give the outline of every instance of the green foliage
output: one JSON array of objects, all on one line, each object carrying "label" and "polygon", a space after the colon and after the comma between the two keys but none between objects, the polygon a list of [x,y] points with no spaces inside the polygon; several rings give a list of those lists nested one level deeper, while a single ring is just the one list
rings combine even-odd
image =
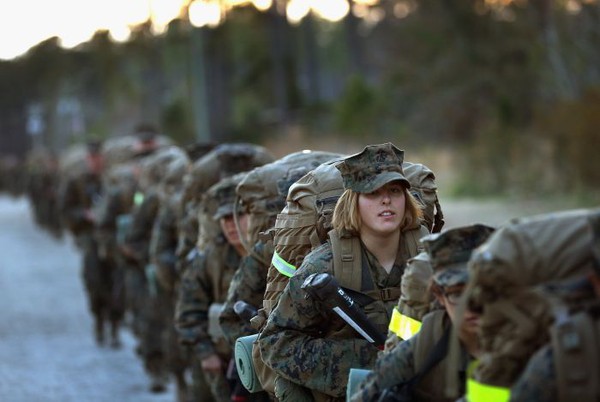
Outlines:
[{"label": "green foliage", "polygon": [[378,124],[385,106],[377,91],[369,86],[362,77],[357,76],[353,76],[349,81],[344,92],[339,100],[334,107],[334,112],[337,129],[344,133],[355,136],[359,136],[365,133],[377,132]]},{"label": "green foliage", "polygon": [[195,142],[195,133],[190,111],[184,99],[178,98],[165,107],[162,116],[162,127],[164,127],[164,132],[175,141],[175,143],[183,144]]},{"label": "green foliage", "polygon": [[[46,139],[65,137],[61,144],[79,139],[65,131],[70,122],[57,111],[59,102],[72,98],[78,102],[86,131],[109,137],[141,121],[153,121],[182,144],[194,139],[197,129],[194,111],[204,110],[209,117],[212,139],[256,141],[294,129],[318,139],[333,133],[358,141],[394,141],[409,150],[418,147],[460,149],[460,158],[451,166],[464,174],[453,185],[455,193],[475,195],[521,193],[545,194],[560,191],[585,194],[596,191],[600,179],[593,150],[600,149],[598,130],[600,111],[600,52],[598,30],[600,15],[596,4],[580,1],[581,13],[567,12],[562,0],[549,10],[534,2],[511,2],[403,0],[379,3],[371,8],[385,10],[385,17],[376,25],[327,22],[312,15],[297,26],[286,26],[282,15],[258,12],[254,7],[234,8],[219,28],[192,29],[184,19],[172,22],[166,35],[154,36],[149,22],[136,27],[128,43],[115,44],[106,32],[98,32],[90,42],[69,51],[61,48],[56,37],[41,43],[23,57],[0,65],[0,131],[23,134],[28,106],[41,105],[46,121]],[[394,17],[394,7],[405,5],[411,10],[403,19]],[[203,104],[201,90],[208,104]]]},{"label": "green foliage", "polygon": [[570,192],[583,192],[587,189],[598,192],[600,188],[600,171],[598,161],[598,151],[600,147],[600,136],[598,132],[600,125],[600,86],[586,90],[580,99],[560,101],[539,112],[536,117],[535,135],[540,141],[544,140],[549,143],[552,159],[548,169],[554,169],[557,180],[553,185]]}]

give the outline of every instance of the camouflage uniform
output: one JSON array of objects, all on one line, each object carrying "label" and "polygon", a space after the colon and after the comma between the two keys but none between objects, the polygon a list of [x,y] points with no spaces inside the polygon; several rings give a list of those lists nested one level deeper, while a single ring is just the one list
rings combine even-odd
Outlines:
[{"label": "camouflage uniform", "polygon": [[185,265],[190,261],[196,247],[203,249],[205,245],[211,242],[213,237],[220,233],[219,225],[209,216],[204,214],[205,207],[203,203],[202,196],[207,189],[222,179],[241,172],[250,170],[256,167],[272,161],[273,157],[262,147],[245,143],[227,143],[218,146],[202,157],[195,161],[184,179],[181,202],[182,217],[181,219],[177,255],[180,262]]},{"label": "camouflage uniform", "polygon": [[159,212],[161,202],[160,193],[157,186],[166,170],[165,166],[181,152],[175,148],[165,148],[152,155],[145,157],[142,163],[142,171],[140,179],[140,189],[143,193],[143,200],[132,212],[132,220],[122,248],[123,253],[130,260],[127,282],[127,290],[135,306],[134,319],[134,329],[139,338],[139,352],[143,359],[145,368],[151,379],[150,389],[155,392],[161,392],[165,390],[167,378],[166,373],[164,334],[166,327],[165,317],[168,313],[158,297],[159,288],[157,284],[155,267],[152,266],[150,259],[150,244],[154,225]]},{"label": "camouflage uniform", "polygon": [[[348,373],[351,367],[370,367],[374,364],[378,350],[348,327],[333,311],[325,309],[311,298],[305,298],[306,293],[300,288],[306,277],[313,273],[326,273],[333,274],[333,256],[330,245],[326,243],[306,256],[302,265],[290,280],[260,337],[261,353],[265,362],[279,374],[308,388],[340,398],[345,391]],[[400,254],[389,275],[370,252],[364,249],[364,259],[375,286],[379,288],[399,287],[405,259]],[[394,303],[388,303],[387,310],[391,313]]]},{"label": "camouflage uniform", "polygon": [[187,401],[188,388],[185,379],[185,371],[189,364],[186,354],[178,341],[174,326],[175,297],[179,279],[176,269],[176,250],[178,238],[179,207],[181,194],[181,179],[190,162],[182,152],[181,156],[169,163],[166,175],[161,184],[161,193],[162,199],[158,214],[154,225],[150,247],[150,258],[156,268],[157,286],[157,297],[164,313],[163,317],[165,328],[165,334],[164,338],[166,357],[166,366],[176,381],[178,400]]},{"label": "camouflage uniform", "polygon": [[[100,201],[103,191],[102,179],[99,171],[94,171],[87,168],[84,172],[71,173],[65,179],[59,195],[59,208],[63,221],[75,238],[76,243],[83,253],[83,279],[88,298],[90,310],[94,316],[96,340],[100,343],[104,343],[104,323],[111,307],[111,276],[115,266],[109,261],[101,258],[98,251],[98,244],[94,235],[95,225],[94,210]],[[88,157],[100,158],[100,144],[94,143],[89,145]]]},{"label": "camouflage uniform", "polygon": [[255,256],[263,256],[265,261],[270,261],[273,251],[272,242],[267,243],[260,241],[253,247],[253,252],[243,258],[238,269],[232,279],[229,289],[224,307],[219,317],[219,322],[226,338],[231,348],[235,347],[235,342],[240,337],[253,334],[257,332],[248,321],[246,321],[236,314],[234,310],[234,304],[240,300],[249,304],[257,309],[261,307],[266,284],[266,277],[269,266],[263,262],[258,260]]},{"label": "camouflage uniform", "polygon": [[58,164],[57,158],[50,152],[33,152],[28,158],[27,193],[30,204],[33,208],[35,222],[54,236],[60,238],[63,232],[57,205],[57,195],[59,183]]},{"label": "camouflage uniform", "polygon": [[[176,306],[175,323],[181,342],[186,345],[194,345],[193,358],[198,361],[213,354],[219,355],[223,360],[224,367],[228,362],[231,356],[231,349],[223,338],[214,340],[209,333],[209,309],[212,303],[223,303],[230,281],[240,262],[240,256],[232,246],[223,242],[209,247],[204,251],[199,253],[194,263],[184,273],[182,279]],[[210,383],[214,399],[228,402],[231,392],[223,371],[222,376],[212,376],[205,372],[206,380]]]},{"label": "camouflage uniform", "polygon": [[98,214],[97,230],[96,235],[98,239],[100,254],[105,260],[109,260],[113,268],[111,276],[111,287],[112,303],[110,316],[111,324],[111,342],[113,347],[120,347],[118,332],[120,324],[123,319],[125,310],[125,261],[118,247],[117,238],[117,222],[119,217],[130,212],[134,205],[135,180],[132,166],[123,165],[114,168],[113,176],[104,181],[109,181],[106,193],[101,202]]},{"label": "camouflage uniform", "polygon": [[[377,361],[375,368],[360,385],[360,387],[351,397],[351,402],[370,401],[377,400],[383,391],[399,384],[406,384],[418,374],[423,375],[410,391],[411,400],[453,401],[457,398],[448,398],[444,396],[446,373],[454,369],[459,377],[465,378],[467,365],[470,358],[461,344],[459,367],[453,366],[445,353],[438,357],[440,361],[426,372],[420,373],[429,358],[431,352],[444,336],[449,333],[452,324],[445,310],[435,310],[424,316],[422,328],[416,335],[397,345],[388,353],[382,355]],[[434,273],[432,278],[440,287],[445,288],[467,283],[468,277],[466,265],[472,251],[486,240],[493,229],[483,225],[474,225],[449,230],[442,233],[428,236],[423,239]]]},{"label": "camouflage uniform", "polygon": [[143,328],[143,319],[144,299],[146,292],[146,282],[144,268],[145,263],[143,249],[143,245],[145,233],[143,230],[148,228],[150,220],[149,216],[152,216],[153,205],[156,200],[154,196],[146,197],[139,187],[134,196],[134,203],[128,217],[129,223],[122,225],[119,229],[119,241],[120,253],[124,260],[123,264],[125,271],[125,298],[126,310],[130,315],[130,322],[131,328],[135,336],[139,338],[141,336]]},{"label": "camouflage uniform", "polygon": [[[206,247],[212,247],[215,240],[219,243],[223,240],[219,225],[212,217],[218,205],[210,206],[203,200],[203,195],[209,188],[220,180],[239,172],[248,170],[274,160],[264,147],[243,143],[232,143],[219,145],[195,161],[183,178],[183,187],[181,201],[179,209],[181,216],[178,223],[178,243],[176,251],[176,270],[180,276],[190,269],[199,256],[200,250],[206,251]],[[207,400],[208,396],[204,385],[205,379],[198,360],[191,352],[194,394],[203,400]]]},{"label": "camouflage uniform", "polygon": [[[276,396],[283,400],[292,397],[290,392],[297,392],[289,387],[288,380],[311,390],[316,401],[342,400],[346,390],[349,370],[353,367],[368,368],[374,366],[378,350],[349,326],[336,314],[313,299],[307,297],[301,286],[306,278],[313,273],[328,273],[333,275],[333,251],[330,243],[325,243],[308,254],[300,267],[290,279],[258,340],[262,358],[279,376],[275,385]],[[373,191],[391,181],[399,180],[407,187],[411,187],[402,172],[402,152],[389,144],[364,148],[363,152],[344,159],[340,164],[336,165],[342,174],[345,188],[359,193]],[[389,289],[399,289],[403,270],[408,259],[414,256],[407,242],[408,231],[421,231],[417,224],[415,228],[403,232],[395,262],[388,274],[372,253],[361,244],[362,289],[353,289],[362,294],[372,290]],[[388,324],[396,300],[362,300],[363,309],[372,322]],[[388,330],[385,326],[376,324],[383,334]]]},{"label": "camouflage uniform", "polygon": [[[232,350],[226,341],[220,328],[217,320],[233,276],[241,262],[241,257],[236,249],[227,242],[223,236],[219,236],[212,244],[198,254],[193,263],[184,273],[182,278],[176,305],[175,318],[175,324],[182,343],[186,345],[193,345],[193,358],[196,364],[213,355],[217,355],[222,361],[222,368],[227,367],[231,358]],[[242,173],[222,180],[207,191],[206,197],[217,199],[219,207],[214,217],[217,221],[224,216],[231,215],[235,196],[235,188],[245,174]],[[225,376],[225,370],[218,372],[205,370],[203,374],[210,386],[213,398],[218,401],[229,401],[231,397],[231,387]]]},{"label": "camouflage uniform", "polygon": [[[247,206],[255,216],[262,216],[262,226],[257,228],[254,232],[263,234],[258,239],[250,238],[250,242],[253,246],[248,256],[244,257],[240,268],[233,278],[224,308],[219,319],[222,327],[231,346],[234,347],[237,338],[256,333],[263,325],[266,320],[266,313],[262,312],[264,297],[267,285],[267,279],[271,260],[274,252],[273,233],[270,229],[274,226],[275,216],[285,207],[285,200],[290,186],[321,162],[338,155],[321,152],[313,152],[305,155],[291,154],[286,157],[290,166],[283,176],[267,180],[275,183],[277,187],[270,191],[266,186],[247,186],[262,194],[257,200],[248,200]],[[257,309],[260,316],[255,319],[251,325],[236,314],[233,307],[237,301],[244,301]],[[269,165],[264,168],[255,169],[253,175],[260,177],[269,173],[261,173],[264,169],[268,169]],[[255,206],[261,203],[269,208]],[[297,159],[296,166],[292,160]],[[273,165],[282,162],[277,160]]]}]

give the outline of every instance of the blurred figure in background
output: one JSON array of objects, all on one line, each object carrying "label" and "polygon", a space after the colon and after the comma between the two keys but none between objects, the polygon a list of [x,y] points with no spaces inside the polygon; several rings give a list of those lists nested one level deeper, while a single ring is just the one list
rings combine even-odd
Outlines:
[{"label": "blurred figure in background", "polygon": [[27,164],[26,191],[33,213],[36,224],[50,233],[56,238],[60,238],[63,233],[62,225],[58,211],[58,189],[60,180],[59,173],[59,164],[57,156],[54,153],[44,149],[40,149],[30,153],[27,158]]},{"label": "blurred figure in background", "polygon": [[[104,159],[102,153],[102,143],[98,141],[90,141],[87,145],[84,163],[81,170],[72,170],[66,173],[62,187],[59,192],[59,209],[65,225],[73,236],[78,247],[83,253],[83,266],[82,273],[89,304],[94,320],[94,335],[98,344],[103,345],[105,341],[105,325],[110,316],[111,300],[110,277],[114,268],[109,261],[102,259],[99,253],[98,244],[94,236],[94,232],[96,221],[96,208],[103,193],[102,176],[104,168]],[[116,327],[119,323],[111,320],[112,334],[116,334]]]},{"label": "blurred figure in background", "polygon": [[[206,380],[210,385],[213,399],[220,402],[230,402],[232,389],[226,377],[226,370],[232,355],[232,350],[223,335],[218,320],[231,280],[238,267],[242,257],[247,254],[241,242],[233,217],[236,187],[246,174],[240,173],[222,180],[208,190],[206,197],[214,198],[219,206],[213,218],[219,223],[223,236],[213,240],[213,243],[198,254],[193,264],[183,275],[175,310],[175,324],[183,344],[193,346],[193,358],[198,359],[201,368]],[[245,231],[247,224],[247,214],[241,214],[238,219],[240,230]]]}]

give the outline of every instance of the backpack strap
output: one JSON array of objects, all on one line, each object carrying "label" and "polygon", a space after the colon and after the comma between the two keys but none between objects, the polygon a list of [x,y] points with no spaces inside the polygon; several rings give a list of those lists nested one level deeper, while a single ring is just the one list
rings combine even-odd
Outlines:
[{"label": "backpack strap", "polygon": [[338,281],[341,287],[347,288],[360,291],[362,284],[362,263],[360,241],[358,237],[346,235],[340,236],[334,228],[328,234],[332,248],[333,258],[333,263],[334,275]]},{"label": "backpack strap", "polygon": [[412,378],[405,382],[393,386],[384,390],[378,400],[380,402],[411,401],[413,400],[413,389],[421,380],[426,374],[445,358],[448,352],[448,344],[451,328],[449,325],[444,331],[441,338],[435,344],[428,355],[423,366]]},{"label": "backpack strap", "polygon": [[[328,234],[332,249],[333,259],[334,276],[338,279],[340,286],[358,291],[362,290],[362,257],[359,237],[345,234],[341,235],[333,228]],[[404,243],[407,248],[408,254],[413,256],[419,254],[423,249],[420,239],[429,233],[425,226],[420,226],[418,229],[405,231],[401,234],[405,237]],[[380,289],[369,295],[374,298],[385,301],[398,300],[401,292],[399,288],[388,288],[384,289]]]},{"label": "backpack strap", "polygon": [[404,237],[404,243],[407,247],[408,255],[415,256],[424,251],[424,248],[420,240],[422,237],[426,236],[430,233],[425,226],[419,226],[419,228],[402,232],[402,236]]},{"label": "backpack strap", "polygon": [[600,386],[598,382],[600,378],[600,368],[598,364],[600,357],[599,345],[600,327],[600,320],[594,320],[588,312],[583,312],[561,320],[551,327],[551,339],[554,356],[554,366],[557,380],[559,401],[596,400],[600,397]]}]

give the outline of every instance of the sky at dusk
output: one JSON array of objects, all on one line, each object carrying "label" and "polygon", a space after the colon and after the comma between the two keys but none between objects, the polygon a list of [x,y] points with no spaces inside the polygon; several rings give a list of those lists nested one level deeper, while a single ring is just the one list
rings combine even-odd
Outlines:
[{"label": "sky at dusk", "polygon": [[[151,18],[156,33],[163,31],[169,22],[180,15],[185,0],[0,0],[0,59],[8,60],[23,54],[30,48],[38,43],[54,36],[60,37],[62,47],[71,48],[90,39],[97,30],[108,30],[113,38],[118,41],[128,40],[131,27],[139,24]],[[196,26],[217,25],[228,8],[251,4],[260,10],[265,10],[271,6],[271,0],[222,0],[219,4],[218,0],[195,0],[190,7],[190,20]],[[292,23],[301,20],[311,9],[322,18],[334,21],[343,18],[349,11],[348,0],[289,0],[287,7],[288,18]],[[377,0],[359,0],[360,4],[372,4]]]}]

